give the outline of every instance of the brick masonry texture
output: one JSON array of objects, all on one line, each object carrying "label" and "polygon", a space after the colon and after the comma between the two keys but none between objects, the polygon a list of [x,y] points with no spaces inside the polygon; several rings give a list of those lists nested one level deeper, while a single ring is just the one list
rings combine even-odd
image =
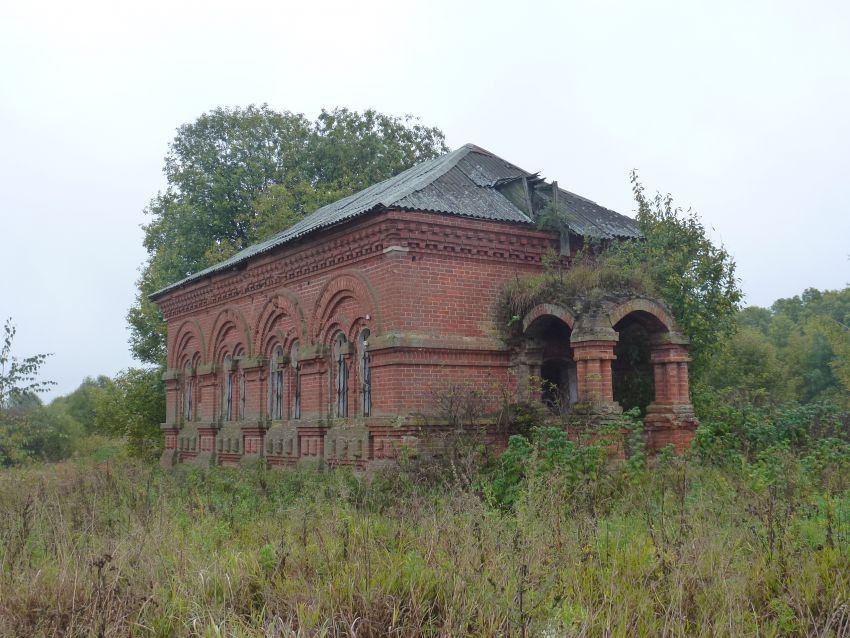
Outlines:
[{"label": "brick masonry texture", "polygon": [[[496,448],[505,444],[492,419],[504,402],[529,398],[529,378],[541,372],[533,359],[507,343],[495,321],[495,302],[505,281],[542,271],[544,254],[561,246],[558,233],[502,222],[476,220],[430,213],[390,210],[371,214],[284,246],[233,271],[220,273],[169,292],[158,300],[168,327],[167,413],[163,466],[179,462],[237,464],[262,462],[283,467],[310,460],[361,468],[395,459],[403,448],[414,454],[439,453],[452,419],[436,410],[437,399],[454,386],[476,391],[482,397],[479,424],[487,441]],[[524,319],[526,328],[545,320],[559,321],[572,335],[556,349],[576,362],[577,403],[599,414],[614,412],[611,368],[617,336],[611,325],[635,313],[653,316],[664,328],[652,350],[657,396],[646,417],[650,444],[657,447],[671,443],[683,450],[696,427],[688,397],[686,340],[663,337],[673,333],[672,321],[661,306],[639,298],[614,308],[611,316],[586,325],[569,310],[545,303]]]}]

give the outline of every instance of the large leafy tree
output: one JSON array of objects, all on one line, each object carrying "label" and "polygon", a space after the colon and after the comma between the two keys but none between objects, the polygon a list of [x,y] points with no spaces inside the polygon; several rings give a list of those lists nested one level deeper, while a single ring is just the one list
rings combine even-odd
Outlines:
[{"label": "large leafy tree", "polygon": [[165,419],[164,387],[160,368],[131,368],[118,374],[98,395],[95,407],[94,430],[102,434],[124,438],[127,442],[128,450],[132,455],[147,459],[154,459],[161,452],[163,445],[163,437],[159,426]]},{"label": "large leafy tree", "polygon": [[166,190],[152,199],[146,211],[151,220],[144,228],[148,259],[142,270],[137,299],[129,314],[132,353],[142,361],[162,365],[165,353],[165,328],[157,307],[147,299],[150,293],[215,263],[287,227],[319,207],[448,150],[439,128],[423,126],[414,117],[392,117],[370,110],[359,112],[342,108],[322,112],[314,122],[299,114],[276,111],[264,105],[230,109],[218,108],[179,128],[165,159]]},{"label": "large leafy tree", "polygon": [[707,366],[705,380],[711,388],[722,391],[724,397],[748,399],[758,397],[773,405],[789,401],[804,403],[831,402],[838,406],[848,406],[848,391],[850,387],[850,289],[821,291],[811,288],[796,296],[777,300],[770,308],[748,307],[737,315],[738,332],[722,342]]}]

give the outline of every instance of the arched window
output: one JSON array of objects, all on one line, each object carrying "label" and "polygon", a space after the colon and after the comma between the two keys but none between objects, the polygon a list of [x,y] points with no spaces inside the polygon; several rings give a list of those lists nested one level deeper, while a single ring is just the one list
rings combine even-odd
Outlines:
[{"label": "arched window", "polygon": [[299,344],[296,340],[291,346],[290,355],[290,364],[292,368],[292,419],[301,419],[301,381],[300,376],[301,372],[300,355],[300,349]]},{"label": "arched window", "polygon": [[226,421],[231,421],[233,416],[233,358],[229,354],[225,356],[223,364],[224,372],[223,413],[223,419]]},{"label": "arched window", "polygon": [[336,363],[336,417],[348,417],[348,403],[347,399],[348,389],[348,369],[345,358],[345,347],[347,343],[344,334],[339,333],[336,338],[334,344],[334,359]]},{"label": "arched window", "polygon": [[360,334],[359,339],[359,373],[361,384],[361,407],[363,416],[370,416],[371,412],[371,380],[370,357],[368,350],[368,341],[370,334],[370,329],[363,329]]},{"label": "arched window", "polygon": [[184,392],[183,417],[185,421],[191,421],[193,417],[193,395],[194,387],[193,370],[191,362],[186,362],[184,369]]},{"label": "arched window", "polygon": [[281,420],[283,416],[284,384],[283,376],[284,362],[284,354],[282,346],[277,346],[274,351],[270,363],[269,386],[269,411],[270,417],[274,420]]}]

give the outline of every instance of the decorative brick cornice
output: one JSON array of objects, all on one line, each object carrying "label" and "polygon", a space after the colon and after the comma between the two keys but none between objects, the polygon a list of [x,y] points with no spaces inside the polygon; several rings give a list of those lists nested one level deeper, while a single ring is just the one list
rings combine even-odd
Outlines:
[{"label": "decorative brick cornice", "polygon": [[393,248],[390,252],[445,253],[484,260],[539,264],[545,251],[557,242],[557,234],[524,225],[464,218],[433,213],[398,211],[386,211],[355,220],[338,228],[319,233],[314,237],[282,246],[277,252],[259,256],[248,266],[235,271],[220,273],[167,294],[157,301],[165,318],[169,320],[202,309],[210,308],[247,295],[273,289],[325,271],[372,257],[385,257],[385,248]]}]

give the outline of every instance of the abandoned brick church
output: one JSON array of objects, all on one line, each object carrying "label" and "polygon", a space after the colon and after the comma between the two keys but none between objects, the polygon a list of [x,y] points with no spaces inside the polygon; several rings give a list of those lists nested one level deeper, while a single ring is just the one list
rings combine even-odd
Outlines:
[{"label": "abandoned brick church", "polygon": [[[642,295],[612,297],[587,312],[548,299],[514,320],[518,337],[508,339],[493,307],[505,282],[543,271],[546,255],[556,255],[565,268],[584,243],[641,238],[634,221],[549,183],[476,146],[467,145],[322,208],[282,232],[154,294],[168,326],[167,412],[163,466],[184,462],[227,465],[260,461],[282,467],[307,459],[360,468],[397,457],[405,447],[413,454],[429,454],[429,440],[452,425],[434,410],[435,398],[450,388],[467,388],[483,398],[478,421],[495,447],[505,443],[494,418],[506,401],[542,401],[561,414],[573,412],[603,420],[623,410],[615,400],[627,361],[620,354],[620,334],[637,327],[647,341],[646,372],[652,395],[643,409],[647,442],[655,450],[671,443],[679,450],[689,443],[695,426],[688,385],[688,343],[661,302]],[[552,231],[538,223],[542,210],[555,211],[563,223]]]}]

